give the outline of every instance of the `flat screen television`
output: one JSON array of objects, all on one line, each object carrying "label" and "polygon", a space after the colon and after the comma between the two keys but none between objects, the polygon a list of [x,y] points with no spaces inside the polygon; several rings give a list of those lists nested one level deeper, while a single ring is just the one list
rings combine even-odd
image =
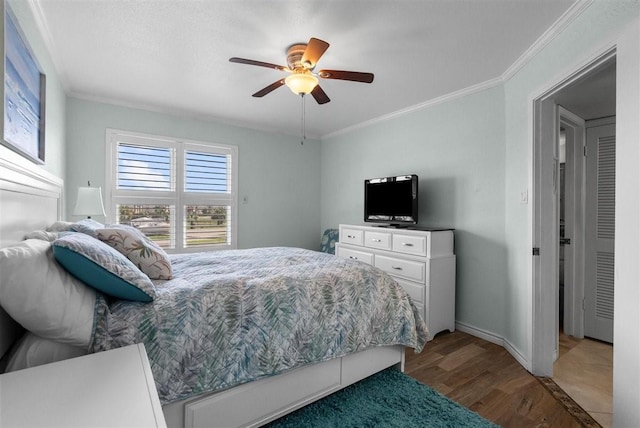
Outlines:
[{"label": "flat screen television", "polygon": [[418,176],[416,174],[399,176],[367,179],[364,183],[364,222],[384,223],[394,226],[398,226],[414,224],[418,223]]}]

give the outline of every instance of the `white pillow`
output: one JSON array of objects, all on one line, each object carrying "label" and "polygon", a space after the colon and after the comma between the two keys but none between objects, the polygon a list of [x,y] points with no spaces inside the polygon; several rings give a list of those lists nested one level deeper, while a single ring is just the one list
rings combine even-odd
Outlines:
[{"label": "white pillow", "polygon": [[82,347],[88,348],[92,335],[96,292],[71,275],[55,261],[52,250],[52,243],[37,239],[29,239],[13,246],[0,249],[0,304],[10,316],[28,330],[42,337]]},{"label": "white pillow", "polygon": [[30,332],[26,332],[20,340],[15,344],[10,353],[7,364],[6,372],[20,370],[64,360],[88,354],[87,348],[79,347],[47,339],[42,338]]},{"label": "white pillow", "polygon": [[71,231],[71,227],[74,223],[73,222],[61,221],[56,221],[50,226],[46,229],[46,231],[51,232],[66,232]]},{"label": "white pillow", "polygon": [[24,238],[25,240],[28,239],[38,239],[47,241],[52,242],[56,240],[58,238],[59,232],[53,232],[41,230],[37,230],[26,234]]}]

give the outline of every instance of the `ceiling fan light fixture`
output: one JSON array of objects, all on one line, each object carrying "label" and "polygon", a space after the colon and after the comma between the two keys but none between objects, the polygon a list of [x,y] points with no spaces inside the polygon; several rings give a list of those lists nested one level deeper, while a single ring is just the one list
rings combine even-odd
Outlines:
[{"label": "ceiling fan light fixture", "polygon": [[338,70],[320,70],[318,74],[313,73],[318,61],[329,47],[329,43],[316,38],[310,37],[308,44],[293,44],[287,50],[287,66],[281,66],[276,64],[236,57],[229,58],[230,62],[264,67],[290,73],[286,78],[278,80],[251,95],[255,97],[260,98],[285,85],[296,95],[304,95],[311,94],[317,103],[321,105],[328,103],[330,99],[318,83],[318,78],[368,83],[372,83],[374,77],[372,73]]},{"label": "ceiling fan light fixture", "polygon": [[294,94],[299,95],[308,94],[312,92],[314,88],[318,85],[318,80],[313,74],[309,73],[293,73],[285,78],[285,83]]}]

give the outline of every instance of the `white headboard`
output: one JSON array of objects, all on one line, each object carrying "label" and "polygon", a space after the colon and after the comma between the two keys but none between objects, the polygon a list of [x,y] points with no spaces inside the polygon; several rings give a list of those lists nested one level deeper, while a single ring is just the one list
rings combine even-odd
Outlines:
[{"label": "white headboard", "polygon": [[[15,161],[0,158],[0,248],[5,247],[23,240],[25,234],[31,231],[44,229],[62,217],[62,207],[63,181],[44,170],[28,162]],[[22,331],[21,327],[0,307],[0,357],[4,354]]]}]

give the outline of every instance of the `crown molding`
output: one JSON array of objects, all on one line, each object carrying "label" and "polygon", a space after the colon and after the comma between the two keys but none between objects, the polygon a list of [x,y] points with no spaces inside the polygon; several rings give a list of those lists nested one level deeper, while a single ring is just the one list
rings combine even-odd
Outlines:
[{"label": "crown molding", "polygon": [[379,123],[415,112],[421,110],[458,99],[468,95],[480,92],[497,86],[503,84],[503,78],[499,77],[453,92],[449,93],[415,105],[363,122],[342,129],[322,136],[320,140],[325,140]]},{"label": "crown molding", "polygon": [[501,78],[505,82],[512,78],[519,71],[532,59],[568,27],[570,23],[574,21],[579,16],[592,4],[594,0],[578,0],[557,20],[502,74]]},{"label": "crown molding", "polygon": [[55,43],[43,10],[42,11],[41,0],[27,0],[27,3],[32,13],[37,28],[40,34],[53,65],[59,80],[65,92],[68,93],[70,88],[70,84],[66,70],[63,65],[55,54],[57,51],[55,47]]},{"label": "crown molding", "polygon": [[[67,92],[67,96],[74,99],[136,110],[141,110],[149,113],[162,114],[178,118],[206,122],[218,125],[228,126],[250,131],[262,132],[274,135],[284,135],[296,138],[300,138],[300,134],[284,131],[270,127],[256,125],[242,121],[237,121],[213,115],[204,114],[177,108],[163,107],[155,105],[136,102],[131,102],[123,101],[119,99],[81,93],[71,91]],[[320,141],[321,137],[313,133],[307,133],[305,141],[307,142]]]}]

